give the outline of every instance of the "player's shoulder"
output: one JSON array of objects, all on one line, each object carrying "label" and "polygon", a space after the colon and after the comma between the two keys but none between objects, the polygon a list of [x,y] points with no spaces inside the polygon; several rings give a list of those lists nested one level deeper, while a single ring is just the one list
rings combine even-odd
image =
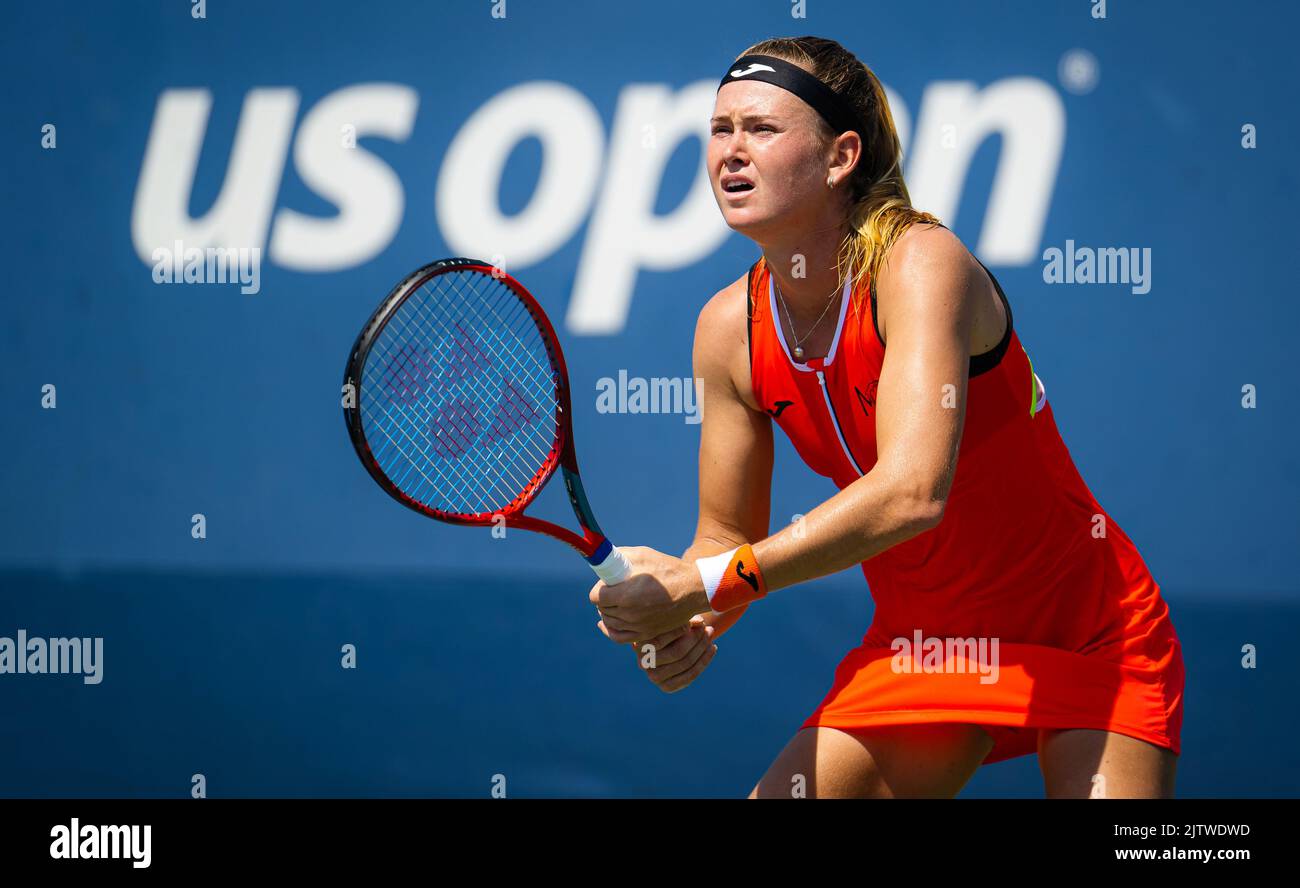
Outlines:
[{"label": "player's shoulder", "polygon": [[748,303],[747,296],[749,271],[717,292],[700,309],[696,328],[693,354],[696,372],[708,382],[726,378],[743,402],[752,407],[752,395],[747,395],[749,390],[748,369]]},{"label": "player's shoulder", "polygon": [[882,267],[879,284],[887,290],[892,281],[916,280],[923,278],[932,282],[937,277],[948,279],[965,279],[973,277],[978,269],[978,264],[973,255],[959,238],[949,229],[936,223],[917,222],[911,225],[899,236],[890,249],[887,260]]},{"label": "player's shoulder", "polygon": [[697,334],[708,333],[733,333],[737,330],[743,330],[748,314],[748,290],[749,270],[714,294],[705,304],[700,312],[697,327]]},{"label": "player's shoulder", "polygon": [[929,327],[948,319],[955,323],[963,314],[976,311],[982,297],[992,296],[991,280],[975,257],[954,233],[935,223],[917,223],[908,227],[896,240],[882,266],[876,286],[875,320],[880,336],[888,341],[890,324],[907,314],[915,318],[927,318],[922,325]]}]

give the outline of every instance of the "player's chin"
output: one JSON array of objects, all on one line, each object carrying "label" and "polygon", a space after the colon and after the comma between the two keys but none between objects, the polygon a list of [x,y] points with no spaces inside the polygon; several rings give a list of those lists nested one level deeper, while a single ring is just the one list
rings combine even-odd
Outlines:
[{"label": "player's chin", "polygon": [[770,219],[770,215],[760,207],[750,205],[738,206],[731,206],[723,204],[721,208],[724,221],[732,230],[742,233],[760,230]]}]

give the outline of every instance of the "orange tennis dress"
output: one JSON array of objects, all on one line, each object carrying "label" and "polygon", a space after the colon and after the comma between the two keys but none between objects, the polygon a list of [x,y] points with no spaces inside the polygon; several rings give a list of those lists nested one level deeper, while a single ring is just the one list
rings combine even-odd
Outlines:
[{"label": "orange tennis dress", "polygon": [[[994,350],[971,359],[966,415],[954,480],[940,525],[861,563],[876,608],[863,642],[838,665],[831,690],[802,727],[823,726],[849,730],[888,725],[954,722],[980,724],[995,740],[984,764],[1036,752],[1039,728],[1087,728],[1122,733],[1179,753],[1184,672],[1181,650],[1165,601],[1136,547],[1094,498],[1076,469],[1054,422],[1052,408],[1013,327],[1010,307],[996,278],[992,280],[1007,309],[1007,332]],[[766,262],[761,258],[749,271],[749,343],[753,392],[810,468],[843,489],[876,464],[875,395],[885,352],[875,321],[874,286],[845,295],[832,345],[825,358],[797,364],[784,341]]]}]

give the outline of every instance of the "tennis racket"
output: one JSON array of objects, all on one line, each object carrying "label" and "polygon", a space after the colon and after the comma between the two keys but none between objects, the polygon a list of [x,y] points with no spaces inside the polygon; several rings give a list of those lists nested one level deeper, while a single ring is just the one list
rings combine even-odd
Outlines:
[{"label": "tennis racket", "polygon": [[[361,331],[348,359],[344,380],[344,416],[354,449],[374,481],[398,502],[430,518],[454,524],[484,526],[498,524],[546,534],[575,548],[607,585],[622,582],[630,568],[625,556],[604,536],[590,508],[579,473],[573,439],[567,369],[555,331],[533,295],[512,276],[484,261],[447,257],[410,273],[388,294]],[[559,468],[581,533],[523,513]]]}]

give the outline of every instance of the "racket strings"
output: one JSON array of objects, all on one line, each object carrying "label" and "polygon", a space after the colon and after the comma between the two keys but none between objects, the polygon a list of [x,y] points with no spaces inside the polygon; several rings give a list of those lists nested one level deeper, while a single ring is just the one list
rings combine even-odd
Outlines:
[{"label": "racket strings", "polygon": [[[506,329],[514,335],[518,346],[525,348],[525,354],[531,361],[522,356],[515,368],[520,370],[533,387],[533,394],[548,403],[548,414],[553,418],[558,405],[555,396],[556,382],[544,341],[534,319],[520,300],[513,298],[512,317],[510,321],[503,320],[493,304],[486,301],[482,303]],[[543,436],[535,426],[518,426],[529,433],[543,449],[543,455],[548,454],[555,442],[554,435]],[[538,347],[530,352],[513,330],[520,317],[537,340],[532,344]],[[502,382],[522,398],[521,393],[503,377]],[[494,329],[489,325],[484,328],[491,334],[496,334]],[[513,297],[514,293],[500,284]],[[516,358],[511,347],[511,359]],[[536,416],[536,410],[529,415]],[[453,280],[452,285],[456,286],[457,282]],[[542,354],[535,353],[539,348]]]},{"label": "racket strings", "polygon": [[[388,402],[368,397],[363,406],[379,403],[398,432],[419,452],[427,454],[429,447],[446,455],[425,432],[425,426],[433,418],[426,415],[422,417],[416,407],[423,396],[437,367],[426,348],[407,341],[394,355],[389,353],[386,344],[376,343],[379,349],[378,354],[386,358],[384,391],[390,396]],[[407,363],[416,356],[424,369],[423,373],[407,373]],[[392,435],[386,435],[388,441],[397,447],[398,455],[407,455]],[[382,447],[375,455],[381,460],[388,455]],[[401,486],[407,479],[407,475],[393,479]],[[413,431],[424,439],[423,444],[413,438]],[[399,411],[399,416],[393,417],[394,408]],[[386,433],[387,429],[380,425],[379,430]],[[374,393],[367,388],[368,396]],[[409,326],[403,321],[403,327]]]},{"label": "racket strings", "polygon": [[546,341],[527,307],[504,283],[484,273],[469,269],[441,274],[405,299],[377,337],[366,360],[362,415],[368,438],[375,431],[373,453],[383,472],[408,496],[432,508],[455,513],[491,513],[507,507],[545,480],[547,467],[558,445],[556,380]]},{"label": "racket strings", "polygon": [[[465,441],[472,441],[479,432],[476,412],[462,402],[454,401],[433,412],[433,405],[426,405],[423,411],[400,410],[403,436],[431,465],[441,482],[433,482],[423,470],[418,473],[428,482],[429,490],[413,492],[413,497],[424,502],[430,499],[428,493],[442,488],[467,494],[473,492],[473,488],[460,485],[458,474],[444,470],[444,466],[431,458],[430,450],[437,456],[479,456],[472,451],[447,445],[446,439],[452,432],[459,432]],[[449,511],[489,511],[494,502],[499,503],[511,497],[510,482],[518,489],[525,483],[516,472],[507,472],[508,478],[495,477],[490,465],[474,457],[469,468],[484,489],[475,497],[448,498]],[[418,463],[396,439],[386,436],[398,449],[397,457],[406,457],[408,465],[403,476],[393,478],[400,488],[408,482],[412,467],[418,468]],[[449,329],[420,309],[420,303],[408,301],[415,309],[419,321],[439,329],[439,336],[445,337]],[[451,362],[448,366],[451,372],[438,375],[455,379],[463,377],[459,372],[462,362]],[[399,335],[410,335],[411,320],[402,316]],[[465,330],[457,324],[462,339],[453,340],[463,351]],[[424,440],[423,444],[415,440],[410,431],[416,431]],[[424,375],[425,388],[433,370],[429,369]],[[484,482],[495,482],[490,492]],[[434,432],[431,439],[425,430]],[[393,411],[385,409],[391,419]]]},{"label": "racket strings", "polygon": [[[474,408],[458,403],[451,403],[431,414],[428,409],[413,411],[390,404],[380,405],[398,435],[390,434],[382,422],[375,425],[395,451],[391,454],[382,450],[375,456],[395,484],[409,495],[427,505],[444,510],[466,513],[494,511],[502,503],[509,503],[512,492],[505,478],[495,476],[476,452],[465,447],[480,431]],[[412,470],[425,481],[425,489],[413,489],[411,481]],[[446,458],[468,456],[468,465],[450,463]],[[477,486],[466,485],[462,480],[467,473],[479,482]],[[507,471],[508,481],[522,483],[518,473]],[[459,435],[461,443],[448,444],[448,440]],[[438,491],[445,492],[440,503]]]},{"label": "racket strings", "polygon": [[[431,417],[427,412],[419,418],[435,431],[435,442],[443,431],[459,432],[463,440],[471,440],[481,433],[481,426],[476,412],[460,401],[453,401]],[[481,329],[495,336],[497,345],[501,347],[513,361],[521,361],[515,346],[524,345],[515,331],[521,320],[527,325],[525,329],[536,334],[536,329],[522,304],[511,292],[509,297],[513,303],[509,320],[505,319],[488,303],[484,302],[516,341],[514,347],[504,341],[491,325],[483,324]],[[526,489],[529,479],[512,470],[510,463],[505,463],[506,476],[499,478],[500,488],[497,492],[511,493],[510,486],[516,491]],[[532,457],[540,459],[547,457],[553,441],[542,438],[534,429],[527,429],[532,435],[536,444],[545,449]],[[480,355],[484,354],[460,323],[454,323],[460,337],[453,341],[464,352],[467,336]],[[538,379],[535,372],[528,372],[528,377],[543,396],[554,397],[548,384]],[[416,310],[421,320],[440,327],[446,333],[446,325],[439,325],[438,319],[428,315],[423,304],[416,303]],[[486,466],[476,459],[474,469],[479,480],[491,480],[490,466]],[[485,320],[475,307],[476,303],[472,300],[467,303],[475,312],[475,321]],[[458,370],[462,362],[449,362],[450,369]],[[435,453],[444,451],[445,441],[442,446],[435,443]],[[458,456],[463,450],[453,445],[450,449]],[[491,394],[479,391],[477,397]],[[516,364],[521,368],[527,370],[526,364]],[[509,383],[503,378],[503,386]]]}]

